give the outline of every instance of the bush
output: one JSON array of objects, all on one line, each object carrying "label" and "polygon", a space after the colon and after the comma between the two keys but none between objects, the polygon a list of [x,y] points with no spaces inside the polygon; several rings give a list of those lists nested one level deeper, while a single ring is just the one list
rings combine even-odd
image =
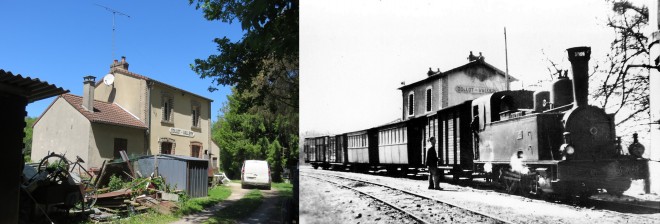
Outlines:
[{"label": "bush", "polygon": [[110,178],[108,185],[109,191],[115,191],[124,188],[124,187],[126,184],[126,183],[121,177],[114,175],[113,174]]}]

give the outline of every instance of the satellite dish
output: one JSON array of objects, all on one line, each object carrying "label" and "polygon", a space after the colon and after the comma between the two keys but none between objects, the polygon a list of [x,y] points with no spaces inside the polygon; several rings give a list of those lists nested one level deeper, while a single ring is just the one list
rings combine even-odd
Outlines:
[{"label": "satellite dish", "polygon": [[109,86],[113,84],[115,78],[113,74],[106,74],[108,75],[104,76],[103,80],[104,84]]}]

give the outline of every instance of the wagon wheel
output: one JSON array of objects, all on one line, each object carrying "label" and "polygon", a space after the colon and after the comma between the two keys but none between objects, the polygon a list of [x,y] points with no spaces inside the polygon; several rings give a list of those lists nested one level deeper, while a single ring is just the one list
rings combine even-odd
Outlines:
[{"label": "wagon wheel", "polygon": [[509,194],[515,194],[517,189],[518,189],[518,183],[515,181],[507,179],[504,179],[505,189]]},{"label": "wagon wheel", "polygon": [[89,182],[91,181],[83,181],[80,185],[81,192],[82,196],[81,201],[75,204],[75,208],[79,210],[90,209],[95,203],[97,199],[97,189],[94,185]]},{"label": "wagon wheel", "polygon": [[69,165],[68,160],[63,156],[58,154],[52,153],[44,158],[39,162],[38,172],[48,172],[49,174],[47,178],[49,181],[57,183],[63,183],[68,180],[69,174],[68,169],[69,171]]},{"label": "wagon wheel", "polygon": [[535,176],[527,177],[523,177],[523,179],[521,182],[521,189],[522,195],[526,197],[530,197],[534,196],[539,197],[542,192],[540,188],[540,186],[538,182],[538,175],[533,175]]},{"label": "wagon wheel", "polygon": [[606,190],[608,194],[615,196],[622,196],[624,192],[630,188],[631,184],[632,181],[628,179],[629,180],[619,181],[612,181],[614,182],[610,183],[610,186],[605,187]]}]

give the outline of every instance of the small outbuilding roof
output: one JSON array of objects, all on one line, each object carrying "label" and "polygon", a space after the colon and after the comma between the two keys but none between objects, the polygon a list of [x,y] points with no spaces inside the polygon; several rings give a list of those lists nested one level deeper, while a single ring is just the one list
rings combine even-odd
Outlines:
[{"label": "small outbuilding roof", "polygon": [[130,113],[122,108],[117,104],[94,100],[94,113],[88,111],[82,107],[82,97],[70,94],[62,94],[61,97],[91,122],[108,124],[143,129],[147,129],[146,124]]},{"label": "small outbuilding roof", "polygon": [[33,79],[29,77],[24,77],[19,74],[17,75],[12,74],[11,72],[0,69],[0,89],[13,94],[27,97],[29,103],[50,97],[70,92],[62,88],[41,80],[37,79]]}]

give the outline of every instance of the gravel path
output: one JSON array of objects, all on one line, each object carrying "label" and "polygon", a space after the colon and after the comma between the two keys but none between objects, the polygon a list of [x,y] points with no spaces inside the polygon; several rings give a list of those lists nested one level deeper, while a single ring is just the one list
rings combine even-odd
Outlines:
[{"label": "gravel path", "polygon": [[260,223],[267,224],[281,223],[281,213],[278,205],[282,204],[283,198],[278,196],[278,193],[274,188],[270,190],[261,190],[263,197],[263,201],[260,207],[251,214],[251,216],[239,221],[240,224],[247,223]]},{"label": "gravel path", "polygon": [[228,184],[228,185],[232,193],[228,198],[212,207],[207,208],[200,212],[193,214],[188,215],[179,220],[172,223],[173,224],[184,224],[197,223],[201,223],[207,220],[217,211],[235,202],[244,197],[244,196],[250,189],[241,189],[241,184],[232,182]]},{"label": "gravel path", "polygon": [[[282,197],[278,197],[278,194],[276,190],[272,189],[273,190],[260,190],[263,196],[263,201],[259,208],[253,212],[250,216],[242,220],[239,220],[238,223],[262,223],[266,224],[277,223],[281,223],[281,213],[278,205],[280,205],[282,201]],[[223,208],[228,206],[244,197],[251,189],[242,189],[240,183],[231,182],[228,185],[232,193],[227,199],[211,207],[207,208],[200,212],[186,216],[175,222],[170,224],[181,224],[202,223],[212,217],[214,213]]]}]

